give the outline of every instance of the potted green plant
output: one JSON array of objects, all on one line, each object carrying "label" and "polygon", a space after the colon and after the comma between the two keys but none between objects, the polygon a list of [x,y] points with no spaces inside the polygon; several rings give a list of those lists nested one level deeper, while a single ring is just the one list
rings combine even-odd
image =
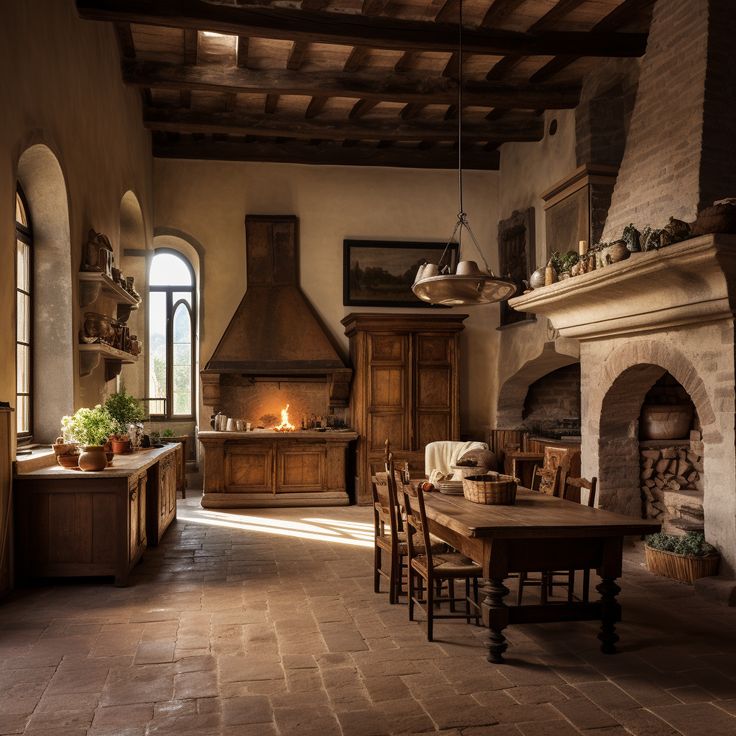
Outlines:
[{"label": "potted green plant", "polygon": [[61,421],[62,436],[65,442],[75,442],[83,447],[78,460],[79,467],[83,470],[92,471],[103,470],[107,465],[107,458],[104,449],[104,445],[114,430],[114,422],[108,411],[102,405],[97,405],[93,408],[81,408],[73,415],[63,417]]},{"label": "potted green plant", "polygon": [[142,421],[145,415],[145,411],[139,401],[127,392],[124,386],[120,391],[109,396],[105,403],[105,408],[113,419],[114,425],[114,431],[111,437],[112,449],[115,454],[126,454],[132,452],[132,443],[130,433],[130,426]]},{"label": "potted green plant", "polygon": [[572,250],[562,254],[558,251],[553,252],[550,260],[560,280],[567,278],[571,275],[571,271],[573,267],[578,262],[579,258],[578,254]]},{"label": "potted green plant", "polygon": [[717,574],[720,556],[717,550],[705,540],[704,534],[699,532],[690,532],[683,536],[661,533],[651,535],[646,538],[645,550],[647,566],[653,573],[692,584],[696,579]]}]

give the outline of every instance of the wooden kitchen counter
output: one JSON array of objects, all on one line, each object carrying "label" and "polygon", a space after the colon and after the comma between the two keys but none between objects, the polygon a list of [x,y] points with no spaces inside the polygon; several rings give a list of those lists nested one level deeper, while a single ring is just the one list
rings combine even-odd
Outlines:
[{"label": "wooden kitchen counter", "polygon": [[125,455],[116,455],[112,466],[102,471],[85,472],[66,469],[54,464],[24,472],[20,463],[14,479],[16,573],[19,580],[37,577],[98,576],[114,575],[116,585],[126,585],[130,571],[140,558],[147,545],[155,546],[176,516],[176,472],[180,445],[169,445]]},{"label": "wooden kitchen counter", "polygon": [[210,431],[199,432],[198,436],[204,451],[204,491],[201,504],[206,508],[229,508],[344,505],[349,503],[346,473],[347,450],[349,443],[357,439],[357,433],[351,430],[276,432],[278,431],[257,431],[246,432]]}]

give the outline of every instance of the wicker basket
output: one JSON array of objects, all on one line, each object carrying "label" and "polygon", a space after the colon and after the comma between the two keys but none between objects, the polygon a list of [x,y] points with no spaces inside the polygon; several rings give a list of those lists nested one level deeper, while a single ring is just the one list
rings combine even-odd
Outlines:
[{"label": "wicker basket", "polygon": [[689,556],[658,549],[645,545],[646,562],[649,570],[656,574],[691,584],[697,579],[717,574],[720,559],[720,555],[716,553],[700,557]]},{"label": "wicker basket", "polygon": [[464,497],[471,502],[489,505],[511,505],[515,503],[518,479],[511,476],[494,473],[489,473],[482,475],[468,476],[462,479]]}]

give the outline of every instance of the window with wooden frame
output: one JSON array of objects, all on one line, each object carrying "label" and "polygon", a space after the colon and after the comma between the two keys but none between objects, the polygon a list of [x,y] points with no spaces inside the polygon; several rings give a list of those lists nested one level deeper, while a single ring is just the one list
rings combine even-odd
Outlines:
[{"label": "window with wooden frame", "polygon": [[155,418],[170,419],[189,419],[193,417],[195,401],[194,358],[194,337],[196,333],[195,279],[193,270],[188,260],[178,252],[167,249],[157,249],[151,261],[149,270],[148,391],[150,415]]},{"label": "window with wooden frame", "polygon": [[19,185],[16,192],[16,222],[15,226],[16,238],[16,418],[17,438],[19,444],[31,442],[33,435],[33,300],[33,239],[30,216],[26,200]]}]

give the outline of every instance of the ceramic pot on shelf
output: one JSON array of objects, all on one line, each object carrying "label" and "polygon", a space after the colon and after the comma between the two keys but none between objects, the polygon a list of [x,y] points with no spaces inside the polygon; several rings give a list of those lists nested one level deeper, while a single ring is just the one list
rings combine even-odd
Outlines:
[{"label": "ceramic pot on shelf", "polygon": [[110,442],[113,454],[130,454],[132,451],[132,445],[130,437],[122,437],[120,438],[112,438]]},{"label": "ceramic pot on shelf", "polygon": [[80,469],[84,471],[103,471],[107,466],[107,457],[103,445],[88,445],[83,447],[78,462]]}]

